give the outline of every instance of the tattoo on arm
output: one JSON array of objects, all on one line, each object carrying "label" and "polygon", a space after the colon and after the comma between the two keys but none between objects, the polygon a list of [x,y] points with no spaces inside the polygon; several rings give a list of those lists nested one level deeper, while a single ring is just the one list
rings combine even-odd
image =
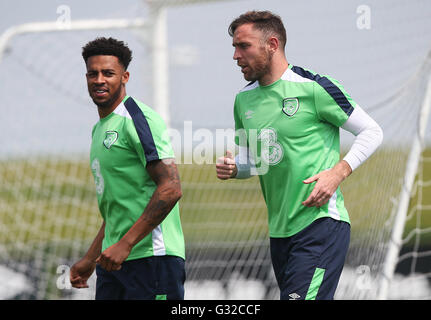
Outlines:
[{"label": "tattoo on arm", "polygon": [[167,160],[158,160],[150,162],[147,166],[147,171],[156,184],[157,187],[145,210],[144,219],[154,228],[162,222],[175,205],[181,196],[181,188],[179,174],[175,163],[173,159],[169,159]]}]

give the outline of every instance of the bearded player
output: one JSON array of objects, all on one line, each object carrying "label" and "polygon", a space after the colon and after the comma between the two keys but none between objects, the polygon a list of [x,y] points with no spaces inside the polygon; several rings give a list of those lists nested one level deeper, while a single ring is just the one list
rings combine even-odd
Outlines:
[{"label": "bearded player", "polygon": [[[234,58],[249,84],[236,95],[234,106],[234,116],[236,131],[236,143],[239,147],[239,154],[234,158],[230,151],[216,162],[217,177],[222,180],[231,178],[242,179],[258,174],[268,213],[271,257],[274,271],[280,290],[280,299],[333,299],[344,264],[350,241],[350,220],[339,185],[374,152],[381,143],[383,136],[380,126],[355,102],[338,82],[330,77],[321,75],[288,62],[285,55],[286,32],[280,17],[268,11],[250,11],[236,18],[229,26],[229,34],[233,37]],[[339,127],[357,136],[348,153],[340,160],[340,148]]]}]

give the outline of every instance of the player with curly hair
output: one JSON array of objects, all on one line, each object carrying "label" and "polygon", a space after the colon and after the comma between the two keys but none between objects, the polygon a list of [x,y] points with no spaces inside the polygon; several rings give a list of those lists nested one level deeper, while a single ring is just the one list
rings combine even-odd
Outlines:
[{"label": "player with curly hair", "polygon": [[98,38],[84,45],[82,54],[87,68],[86,76],[89,95],[97,106],[100,119],[93,128],[90,156],[91,169],[95,180],[98,205],[103,221],[98,233],[84,257],[72,266],[70,273],[70,280],[74,288],[88,288],[87,281],[96,268],[96,299],[184,299],[185,263],[184,239],[180,219],[178,201],[182,195],[178,171],[174,159],[174,153],[167,135],[164,121],[157,113],[145,104],[126,94],[126,84],[129,78],[128,66],[132,58],[132,52],[123,42],[112,38]]}]

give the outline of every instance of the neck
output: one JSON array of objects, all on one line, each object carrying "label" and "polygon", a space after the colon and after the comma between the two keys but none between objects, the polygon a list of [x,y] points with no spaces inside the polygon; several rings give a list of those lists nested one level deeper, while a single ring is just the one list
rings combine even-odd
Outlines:
[{"label": "neck", "polygon": [[284,56],[282,57],[274,57],[271,64],[269,72],[265,74],[262,78],[258,80],[260,86],[266,86],[278,81],[287,69],[289,65],[285,57]]},{"label": "neck", "polygon": [[118,98],[112,103],[108,106],[98,106],[98,112],[99,116],[101,119],[106,117],[113,112],[116,108],[122,101],[126,95],[126,94],[125,90],[122,90],[122,91]]}]

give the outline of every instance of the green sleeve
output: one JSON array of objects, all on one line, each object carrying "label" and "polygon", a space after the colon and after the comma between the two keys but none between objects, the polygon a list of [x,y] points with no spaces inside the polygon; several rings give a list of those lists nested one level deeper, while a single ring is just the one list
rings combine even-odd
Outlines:
[{"label": "green sleeve", "polygon": [[[143,125],[141,123],[138,129],[131,119],[127,124],[127,131],[129,142],[136,151],[143,164],[145,164],[151,161],[171,158],[175,157],[170,141],[169,134],[164,121],[157,113],[148,107],[143,110],[144,118]],[[140,136],[138,133],[140,130]],[[142,129],[144,126],[145,130]]]},{"label": "green sleeve", "polygon": [[247,147],[248,145],[246,133],[243,125],[241,116],[240,115],[240,110],[238,94],[235,99],[234,107],[234,111],[235,131],[235,144],[239,146],[242,146]]},{"label": "green sleeve", "polygon": [[350,115],[353,111],[356,104],[338,81],[327,76],[323,76],[319,81],[314,83],[314,96],[316,109],[319,119],[330,123],[340,128],[347,120]]}]

